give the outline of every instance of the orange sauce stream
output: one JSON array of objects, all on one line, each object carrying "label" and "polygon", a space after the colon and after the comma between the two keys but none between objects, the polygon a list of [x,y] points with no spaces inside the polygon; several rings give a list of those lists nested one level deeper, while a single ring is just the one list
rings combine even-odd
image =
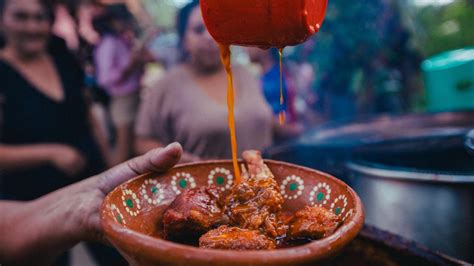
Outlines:
[{"label": "orange sauce stream", "polygon": [[221,60],[224,66],[227,76],[228,85],[227,88],[227,94],[228,116],[228,123],[230,132],[232,153],[232,157],[233,165],[235,176],[235,184],[239,184],[241,179],[237,156],[237,145],[235,129],[234,102],[234,95],[233,80],[231,64],[231,53],[229,45],[219,44],[220,51],[221,55]]},{"label": "orange sauce stream", "polygon": [[[285,48],[279,48],[279,57],[280,75],[280,104],[283,108],[284,101],[283,88],[283,66],[282,61],[283,49]],[[279,114],[279,121],[280,125],[281,125],[285,124],[286,120],[286,114],[285,110],[281,110]]]}]

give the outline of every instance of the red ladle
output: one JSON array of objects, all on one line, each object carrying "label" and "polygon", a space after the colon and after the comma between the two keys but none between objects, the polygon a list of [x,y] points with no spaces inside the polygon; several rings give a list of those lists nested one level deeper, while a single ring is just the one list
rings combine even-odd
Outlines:
[{"label": "red ladle", "polygon": [[230,45],[256,46],[265,48],[272,47],[282,48],[286,46],[299,44],[305,41],[319,30],[323,21],[325,15],[327,4],[327,0],[214,0],[201,0],[201,7],[205,23],[208,30],[214,39],[221,44]]}]

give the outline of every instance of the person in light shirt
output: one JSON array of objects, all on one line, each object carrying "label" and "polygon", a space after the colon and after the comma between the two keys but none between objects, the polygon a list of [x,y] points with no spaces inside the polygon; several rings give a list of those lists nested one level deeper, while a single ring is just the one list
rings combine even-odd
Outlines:
[{"label": "person in light shirt", "polygon": [[141,78],[143,73],[144,66],[148,59],[146,48],[144,46],[134,47],[134,41],[135,37],[131,25],[133,25],[133,18],[131,14],[127,9],[125,5],[113,5],[105,8],[104,13],[96,17],[93,22],[95,29],[101,35],[100,40],[96,46],[94,52],[94,59],[98,84],[110,95],[111,99],[109,111],[116,134],[115,158],[112,158],[112,163],[119,163],[124,161],[132,156],[133,128],[139,102],[139,95]]},{"label": "person in light shirt", "polygon": [[[227,77],[220,60],[219,48],[205,27],[198,1],[193,1],[180,10],[177,21],[182,55],[182,62],[165,73],[164,77],[153,86],[144,92],[135,128],[136,138],[135,146],[137,153],[142,154],[155,147],[159,147],[175,141],[181,142],[184,149],[183,161],[195,161],[203,159],[226,159],[231,158],[230,134],[228,124],[227,93]],[[235,120],[237,143],[239,152],[250,149],[261,149],[272,144],[273,138],[272,111],[265,100],[261,91],[257,80],[242,66],[235,64],[233,68],[235,95]]]}]

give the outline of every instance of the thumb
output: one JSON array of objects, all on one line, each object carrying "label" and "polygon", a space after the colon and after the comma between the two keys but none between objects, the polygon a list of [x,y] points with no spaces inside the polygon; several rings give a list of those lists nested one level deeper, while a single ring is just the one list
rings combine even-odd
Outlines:
[{"label": "thumb", "polygon": [[166,147],[152,150],[146,154],[130,160],[115,167],[100,175],[99,180],[99,187],[100,191],[106,194],[124,182],[134,177],[151,172],[164,172],[178,163],[183,152],[181,145],[178,143],[172,143]]}]

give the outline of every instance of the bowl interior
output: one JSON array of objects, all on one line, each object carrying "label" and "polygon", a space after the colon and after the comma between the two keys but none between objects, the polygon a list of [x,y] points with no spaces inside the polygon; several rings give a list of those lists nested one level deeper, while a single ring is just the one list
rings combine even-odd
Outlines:
[{"label": "bowl interior", "polygon": [[[118,187],[107,196],[104,202],[102,212],[102,222],[113,227],[106,226],[106,233],[112,243],[118,232],[110,232],[111,228],[121,228],[123,234],[130,230],[141,235],[151,236],[155,238],[162,238],[162,228],[161,219],[164,211],[174,198],[186,189],[214,184],[224,192],[232,187],[234,179],[231,161],[218,161],[177,166],[163,174],[148,174],[132,180]],[[362,209],[359,198],[347,185],[335,178],[323,173],[290,164],[271,161],[265,161],[274,174],[285,200],[283,211],[288,212],[294,212],[302,208],[306,205],[314,205],[321,206],[340,216],[344,221],[342,227],[350,223],[354,224],[353,217],[358,216],[362,220]],[[357,221],[361,226],[363,221]]]}]

